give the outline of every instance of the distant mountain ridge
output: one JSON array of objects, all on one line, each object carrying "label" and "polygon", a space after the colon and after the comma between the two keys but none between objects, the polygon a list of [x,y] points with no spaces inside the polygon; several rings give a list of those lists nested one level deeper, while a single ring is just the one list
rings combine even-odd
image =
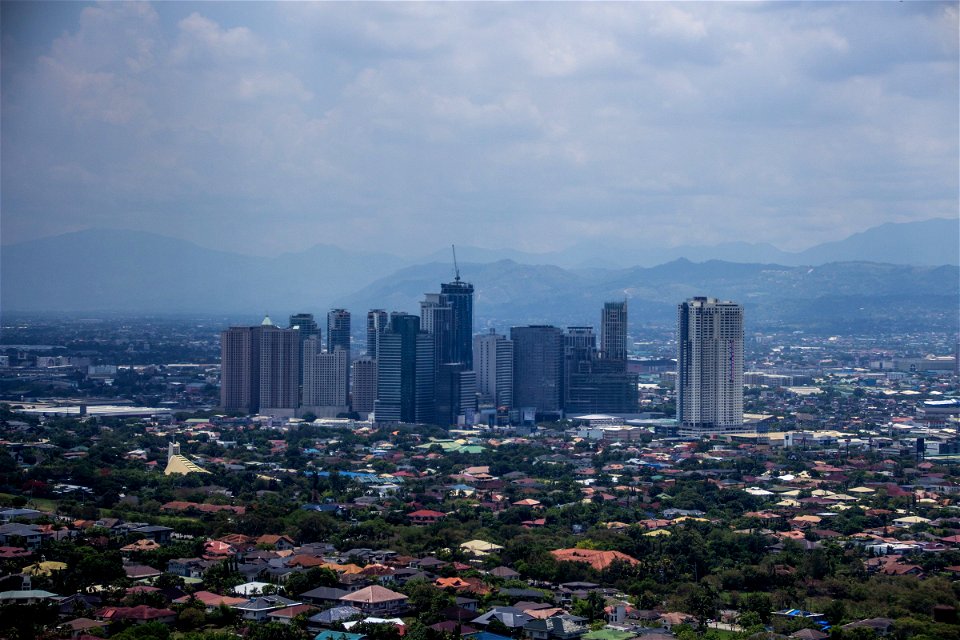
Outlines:
[{"label": "distant mountain ridge", "polygon": [[[945,264],[960,265],[960,218],[937,218],[918,222],[882,224],[840,240],[823,243],[799,252],[784,251],[768,243],[731,242],[712,245],[686,245],[668,248],[657,245],[627,244],[606,239],[584,241],[561,251],[538,254],[507,249],[492,250],[466,246],[457,246],[458,255],[465,261],[486,262],[508,259],[527,264],[550,264],[568,268],[623,268],[633,266],[653,266],[684,258],[698,262],[713,260],[747,263],[771,263],[789,266],[817,266],[831,262],[852,262],[859,261],[936,266]],[[450,261],[450,253],[441,251],[426,255],[420,262]]]},{"label": "distant mountain ridge", "polygon": [[[416,312],[423,293],[438,290],[439,283],[452,277],[452,257],[444,252],[435,261],[419,264],[389,254],[352,252],[324,245],[272,258],[261,258],[205,249],[189,242],[143,232],[108,230],[90,230],[3,247],[0,256],[0,306],[3,312],[237,313],[256,314],[268,311],[278,318],[291,311],[323,313],[332,306],[343,306],[358,315],[373,307]],[[960,270],[954,265],[908,265],[856,260],[801,266],[759,262],[677,258],[657,265],[571,267],[535,261],[534,253],[521,255],[522,260],[493,257],[511,253],[456,248],[463,277],[476,285],[477,327],[543,322],[561,325],[593,322],[603,301],[628,298],[632,322],[672,322],[676,303],[692,295],[711,295],[743,302],[751,322],[843,327],[866,323],[889,327],[933,322],[948,329],[956,324],[960,297]],[[902,225],[883,225],[839,242],[810,249],[808,255],[829,258],[840,252],[890,253],[890,233],[900,236],[899,254],[905,254],[920,241],[932,246],[928,230],[958,229],[952,238],[941,238],[943,244],[960,241],[958,221],[915,223],[928,231],[906,231]],[[713,250],[730,252],[741,245],[721,245]]]}]

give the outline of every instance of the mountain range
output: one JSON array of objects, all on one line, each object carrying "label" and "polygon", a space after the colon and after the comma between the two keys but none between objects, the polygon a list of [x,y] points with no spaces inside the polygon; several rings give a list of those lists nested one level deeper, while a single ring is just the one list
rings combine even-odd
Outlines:
[{"label": "mountain range", "polygon": [[[693,295],[709,295],[743,302],[750,322],[840,330],[845,327],[955,326],[960,305],[960,225],[957,220],[932,220],[924,222],[876,227],[838,242],[819,245],[799,254],[787,254],[767,245],[724,245],[663,250],[664,263],[652,265],[649,249],[634,253],[607,251],[604,262],[584,260],[589,251],[552,254],[553,265],[543,255],[457,247],[461,274],[475,285],[477,325],[502,327],[522,323],[580,324],[593,322],[603,301],[629,298],[632,322],[671,323],[677,302]],[[267,259],[211,250],[180,240],[138,231],[90,230],[2,247],[0,303],[4,313],[27,312],[214,313],[255,315],[269,310],[277,318],[290,311],[324,312],[330,306],[341,306],[360,314],[373,307],[417,312],[423,292],[435,291],[454,274],[450,257],[444,252],[419,259],[348,251],[327,244]],[[618,265],[631,254],[638,257],[634,264]]]}]

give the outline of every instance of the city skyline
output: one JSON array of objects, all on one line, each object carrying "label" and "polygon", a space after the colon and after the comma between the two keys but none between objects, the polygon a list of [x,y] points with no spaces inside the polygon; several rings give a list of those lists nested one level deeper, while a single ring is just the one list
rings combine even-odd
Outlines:
[{"label": "city skyline", "polygon": [[955,3],[768,3],[488,4],[210,3],[37,3],[3,3],[3,243],[7,245],[82,229],[121,228],[157,232],[213,248],[267,256],[302,250],[332,236],[347,250],[440,250],[453,241],[536,252],[569,249],[583,243],[654,239],[663,246],[766,241],[790,252],[882,224],[958,215],[958,11]]}]

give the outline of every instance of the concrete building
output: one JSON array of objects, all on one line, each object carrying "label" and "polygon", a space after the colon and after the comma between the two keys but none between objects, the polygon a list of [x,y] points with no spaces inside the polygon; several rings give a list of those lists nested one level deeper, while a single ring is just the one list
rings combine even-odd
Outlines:
[{"label": "concrete building", "polygon": [[482,402],[490,403],[495,407],[509,410],[513,405],[513,392],[514,378],[513,374],[514,346],[513,342],[502,335],[498,335],[491,329],[490,333],[474,336],[474,362],[473,369],[476,374],[477,390]]},{"label": "concrete building", "polygon": [[270,323],[268,317],[260,327],[260,413],[292,416],[299,406],[300,350],[299,329],[282,329]]},{"label": "concrete building", "polygon": [[627,301],[618,302],[606,302],[602,310],[601,319],[601,330],[600,353],[602,358],[607,360],[622,361],[625,368],[627,357]]},{"label": "concrete building", "polygon": [[255,414],[260,408],[260,345],[261,327],[246,327],[238,326],[229,328],[221,332],[221,374],[220,407],[225,410],[239,410]]},{"label": "concrete building", "polygon": [[352,409],[363,417],[374,411],[374,405],[377,395],[377,360],[368,356],[356,360],[352,363],[351,384],[351,403]]},{"label": "concrete building", "polygon": [[349,352],[339,347],[332,352],[321,352],[319,340],[312,338],[304,342],[303,388],[302,401],[303,410],[326,417],[349,410]]},{"label": "concrete building", "polygon": [[678,429],[682,435],[698,436],[742,431],[743,427],[743,308],[738,304],[713,298],[695,297],[678,305],[678,367],[676,388]]}]

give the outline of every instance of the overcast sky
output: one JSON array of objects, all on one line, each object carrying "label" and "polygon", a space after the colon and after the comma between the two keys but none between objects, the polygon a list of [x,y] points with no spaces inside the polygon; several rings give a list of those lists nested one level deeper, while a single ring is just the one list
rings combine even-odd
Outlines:
[{"label": "overcast sky", "polygon": [[457,244],[544,251],[565,248],[587,238],[670,245],[745,240],[798,250],[879,224],[958,216],[958,76],[958,3],[745,3],[159,3],[155,4],[2,3],[2,242],[6,244],[93,227],[142,229],[244,253],[270,255],[322,243],[410,254]]}]

